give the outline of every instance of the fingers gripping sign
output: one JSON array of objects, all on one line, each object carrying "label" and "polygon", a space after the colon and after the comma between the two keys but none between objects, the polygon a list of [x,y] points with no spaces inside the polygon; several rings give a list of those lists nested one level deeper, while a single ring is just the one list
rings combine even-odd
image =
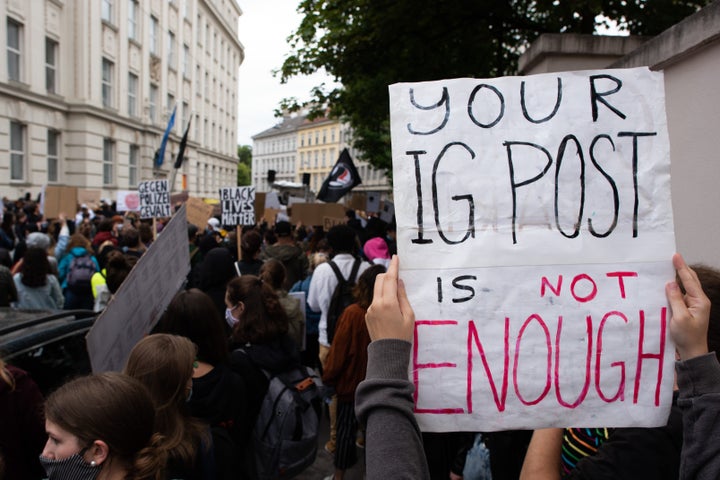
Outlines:
[{"label": "fingers gripping sign", "polygon": [[392,259],[389,267],[386,273],[377,276],[375,283],[373,301],[366,314],[366,322],[370,336],[373,341],[384,339],[397,339],[412,341],[415,318],[413,310],[409,303],[403,281],[398,279],[399,261],[396,255]]},{"label": "fingers gripping sign", "polygon": [[677,350],[681,360],[685,360],[708,353],[707,334],[710,310],[710,301],[704,292],[696,274],[685,262],[680,254],[674,254],[673,263],[680,281],[686,293],[684,296],[677,282],[669,282],[666,286],[666,293],[672,312],[672,317],[670,323],[670,332],[676,344]]}]

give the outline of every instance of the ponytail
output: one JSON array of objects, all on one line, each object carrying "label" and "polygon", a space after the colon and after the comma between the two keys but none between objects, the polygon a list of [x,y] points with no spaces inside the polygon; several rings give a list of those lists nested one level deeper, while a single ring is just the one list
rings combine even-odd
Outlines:
[{"label": "ponytail", "polygon": [[166,468],[169,456],[165,446],[165,439],[160,433],[154,433],[151,438],[149,445],[139,451],[135,458],[128,478],[134,480],[164,480],[166,476]]}]

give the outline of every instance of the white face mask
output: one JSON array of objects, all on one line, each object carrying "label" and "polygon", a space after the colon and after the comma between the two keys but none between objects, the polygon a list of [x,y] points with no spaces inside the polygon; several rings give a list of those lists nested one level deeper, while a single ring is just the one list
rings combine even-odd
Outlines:
[{"label": "white face mask", "polygon": [[234,307],[232,308],[226,308],[225,317],[225,319],[228,325],[229,325],[232,329],[236,323],[237,324],[239,320],[235,318],[232,314],[232,311]]},{"label": "white face mask", "polygon": [[46,458],[41,455],[38,459],[48,475],[48,480],[60,480],[64,479],[83,480],[95,480],[100,473],[102,467],[93,463],[87,463],[82,456],[82,452],[71,456],[61,460],[54,460]]}]

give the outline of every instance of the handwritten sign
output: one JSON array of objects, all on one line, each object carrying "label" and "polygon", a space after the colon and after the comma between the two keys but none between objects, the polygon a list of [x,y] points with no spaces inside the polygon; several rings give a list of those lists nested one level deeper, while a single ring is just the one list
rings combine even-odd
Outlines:
[{"label": "handwritten sign", "polygon": [[669,155],[662,73],[642,69],[589,71],[491,79],[459,79],[390,86],[391,126],[397,227],[401,272],[417,317],[410,373],[415,386],[415,411],[422,429],[430,431],[531,429],[552,426],[658,426],[666,423],[672,397],[674,348],[667,333],[669,314],[663,285],[674,276],[670,260],[675,248],[670,194]]},{"label": "handwritten sign", "polygon": [[147,251],[139,260],[113,297],[104,311],[97,319],[86,338],[87,346],[93,372],[116,371],[122,370],[131,349],[141,338],[149,333],[175,295],[181,288],[190,269],[185,205],[173,217]]},{"label": "handwritten sign", "polygon": [[214,207],[204,202],[202,199],[194,197],[189,197],[185,203],[187,216],[187,221],[201,229],[206,228],[208,219],[213,215]]},{"label": "handwritten sign", "polygon": [[255,187],[244,186],[246,187],[226,187],[220,189],[221,213],[221,221],[222,225],[234,226],[241,225],[253,225],[255,222]]},{"label": "handwritten sign", "polygon": [[140,218],[150,218],[167,217],[171,216],[170,197],[169,189],[167,180],[152,180],[138,183],[138,192],[140,203]]}]

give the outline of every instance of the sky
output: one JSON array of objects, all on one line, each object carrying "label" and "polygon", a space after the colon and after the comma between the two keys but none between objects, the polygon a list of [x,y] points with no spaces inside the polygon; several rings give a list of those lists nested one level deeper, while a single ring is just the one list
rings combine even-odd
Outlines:
[{"label": "sky", "polygon": [[324,82],[331,83],[331,79],[322,74],[292,79],[289,83],[281,86],[279,78],[273,77],[272,70],[280,68],[285,57],[290,51],[286,38],[294,31],[302,18],[296,11],[299,0],[237,0],[244,14],[239,19],[239,39],[245,50],[245,58],[238,71],[238,145],[252,145],[252,136],[274,126],[280,120],[273,115],[282,98],[295,97],[302,101],[309,99],[312,87]]}]

